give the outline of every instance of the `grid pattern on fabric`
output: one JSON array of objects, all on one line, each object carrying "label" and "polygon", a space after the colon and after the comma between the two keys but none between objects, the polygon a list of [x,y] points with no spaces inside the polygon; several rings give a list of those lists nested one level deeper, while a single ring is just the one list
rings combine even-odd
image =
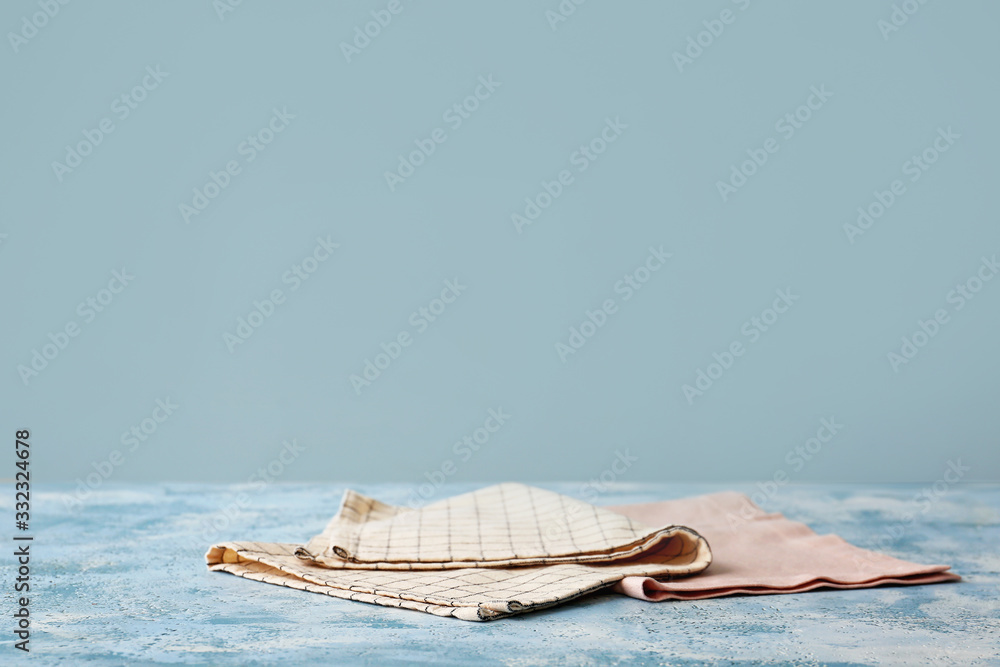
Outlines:
[{"label": "grid pattern on fabric", "polygon": [[[550,492],[518,484],[502,484],[416,510],[393,506],[351,491],[346,492],[339,511],[322,532],[304,545],[280,543],[229,542],[213,546],[205,556],[210,570],[228,572],[246,578],[339,597],[475,621],[488,620],[558,604],[634,576],[673,578],[701,572],[711,563],[711,552],[705,539],[687,527],[673,526],[652,530],[618,514]],[[368,562],[344,560],[358,553],[381,559]]]},{"label": "grid pattern on fabric", "polygon": [[610,561],[641,553],[669,537],[669,527],[653,529],[641,525],[622,515],[555,493],[521,484],[507,483],[452,497],[415,510],[390,506],[352,491],[346,492],[339,511],[321,535],[310,541],[306,549],[328,567],[396,569],[426,569]]},{"label": "grid pattern on fabric", "polygon": [[387,606],[402,607],[468,620],[488,620],[551,606],[609,586],[628,576],[672,577],[695,573],[704,569],[707,546],[702,538],[688,528],[676,527],[672,537],[645,554],[618,562],[598,564],[576,563],[520,567],[472,568],[441,570],[381,570],[333,569],[305,561],[295,555],[299,545],[278,543],[234,542],[217,545],[206,556],[209,568],[269,583]]}]

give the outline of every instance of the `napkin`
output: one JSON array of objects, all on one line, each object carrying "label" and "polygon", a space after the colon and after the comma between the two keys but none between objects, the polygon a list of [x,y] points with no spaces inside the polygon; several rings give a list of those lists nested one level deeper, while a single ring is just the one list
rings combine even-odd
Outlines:
[{"label": "napkin", "polygon": [[209,569],[277,585],[387,606],[401,607],[472,621],[484,621],[552,606],[612,585],[627,577],[675,578],[703,571],[712,560],[707,541],[693,529],[668,522],[652,528],[624,515],[553,492],[521,484],[505,483],[442,500],[418,509],[388,505],[352,490],[345,492],[339,510],[323,531],[305,543],[224,542],[211,547],[205,556]]},{"label": "napkin", "polygon": [[818,535],[804,524],[790,520],[779,513],[767,513],[742,493],[723,492],[655,503],[614,506],[608,508],[641,523],[654,524],[668,517],[671,521],[692,526],[711,543],[714,560],[710,567],[696,577],[666,581],[647,576],[630,576],[617,583],[614,590],[636,598],[653,601],[672,599],[700,599],[738,594],[774,594],[803,592],[819,588],[864,588],[889,584],[926,584],[959,581],[961,577],[948,571],[948,564],[920,565],[854,546],[835,535]]}]

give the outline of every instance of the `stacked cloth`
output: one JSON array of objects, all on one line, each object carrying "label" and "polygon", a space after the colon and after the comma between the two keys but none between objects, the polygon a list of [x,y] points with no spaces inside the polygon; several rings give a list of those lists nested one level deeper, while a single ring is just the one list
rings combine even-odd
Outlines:
[{"label": "stacked cloth", "polygon": [[857,588],[888,584],[923,584],[960,580],[946,565],[919,565],[855,547],[833,535],[819,536],[803,524],[763,511],[742,494],[726,492],[664,502],[603,508],[524,484],[504,483],[446,499],[418,509],[390,505],[348,489],[339,510],[323,531],[305,543],[224,542],[211,547],[205,556],[209,569],[288,587],[387,606],[400,607],[472,621],[485,621],[556,605],[606,587],[643,600],[696,599],[735,594],[796,593],[820,587]]}]

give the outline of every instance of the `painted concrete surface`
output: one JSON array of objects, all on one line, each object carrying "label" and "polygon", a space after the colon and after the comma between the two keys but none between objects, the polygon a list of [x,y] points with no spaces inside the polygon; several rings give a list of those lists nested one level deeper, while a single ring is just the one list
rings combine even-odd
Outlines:
[{"label": "painted concrete surface", "polygon": [[[304,541],[319,531],[337,507],[345,484],[273,484],[265,488],[182,484],[104,485],[73,511],[62,502],[71,485],[38,485],[33,489],[32,654],[14,651],[9,612],[13,605],[11,555],[2,558],[6,623],[0,623],[0,664],[158,664],[251,665],[323,663],[333,665],[587,665],[792,664],[803,665],[916,664],[955,665],[1000,664],[1000,485],[954,485],[932,501],[916,499],[924,486],[786,486],[759,499],[763,507],[866,547],[881,538],[881,551],[916,562],[949,563],[966,581],[953,584],[649,603],[613,594],[599,594],[553,609],[485,623],[469,623],[411,611],[357,603],[207,572],[202,554],[214,540]],[[755,485],[643,484],[608,487],[598,498],[599,505],[643,502],[729,489],[752,493]],[[355,485],[359,491],[390,502],[404,503],[415,488],[410,485]],[[0,498],[0,516],[13,517],[13,491],[7,483]],[[581,484],[538,485],[581,497]],[[435,498],[470,490],[479,485],[446,485]],[[899,522],[905,511],[917,516],[912,523]]]}]

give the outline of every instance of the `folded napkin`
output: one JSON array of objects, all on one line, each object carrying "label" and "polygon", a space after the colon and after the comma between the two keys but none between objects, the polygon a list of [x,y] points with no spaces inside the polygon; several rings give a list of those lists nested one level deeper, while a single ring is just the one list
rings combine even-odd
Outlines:
[{"label": "folded napkin", "polygon": [[635,598],[654,601],[669,599],[699,599],[737,594],[773,594],[802,592],[822,587],[837,588],[862,588],[888,584],[925,584],[959,581],[959,576],[948,571],[948,565],[920,565],[854,546],[835,535],[818,535],[804,524],[792,521],[777,513],[766,513],[742,493],[724,492],[676,500],[609,508],[640,522],[654,524],[669,517],[670,521],[693,527],[711,543],[714,559],[711,567],[697,577],[670,581],[659,581],[650,577],[627,577],[615,586],[615,590]]},{"label": "folded napkin", "polygon": [[961,580],[944,565],[920,565],[856,547],[833,535],[819,536],[803,524],[764,511],[743,494],[726,492],[647,504],[599,507],[559,494],[520,484],[500,484],[438,502],[417,510],[386,504],[348,489],[339,510],[323,531],[305,544],[241,542],[215,544],[206,555],[209,569],[289,587],[387,606],[407,608],[472,621],[484,621],[555,605],[606,587],[642,600],[698,599],[737,594],[795,593],[821,588],[859,588],[890,584],[926,584]]},{"label": "folded napkin", "polygon": [[559,494],[521,484],[505,483],[454,497],[417,509],[388,505],[348,489],[339,510],[323,532],[302,545],[285,543],[227,542],[213,546],[205,555],[209,569],[275,584],[383,605],[406,608],[473,621],[483,621],[555,605],[616,583],[627,577],[671,578],[701,572],[711,563],[711,552],[705,539],[692,529],[667,522],[653,529],[620,514]]}]

